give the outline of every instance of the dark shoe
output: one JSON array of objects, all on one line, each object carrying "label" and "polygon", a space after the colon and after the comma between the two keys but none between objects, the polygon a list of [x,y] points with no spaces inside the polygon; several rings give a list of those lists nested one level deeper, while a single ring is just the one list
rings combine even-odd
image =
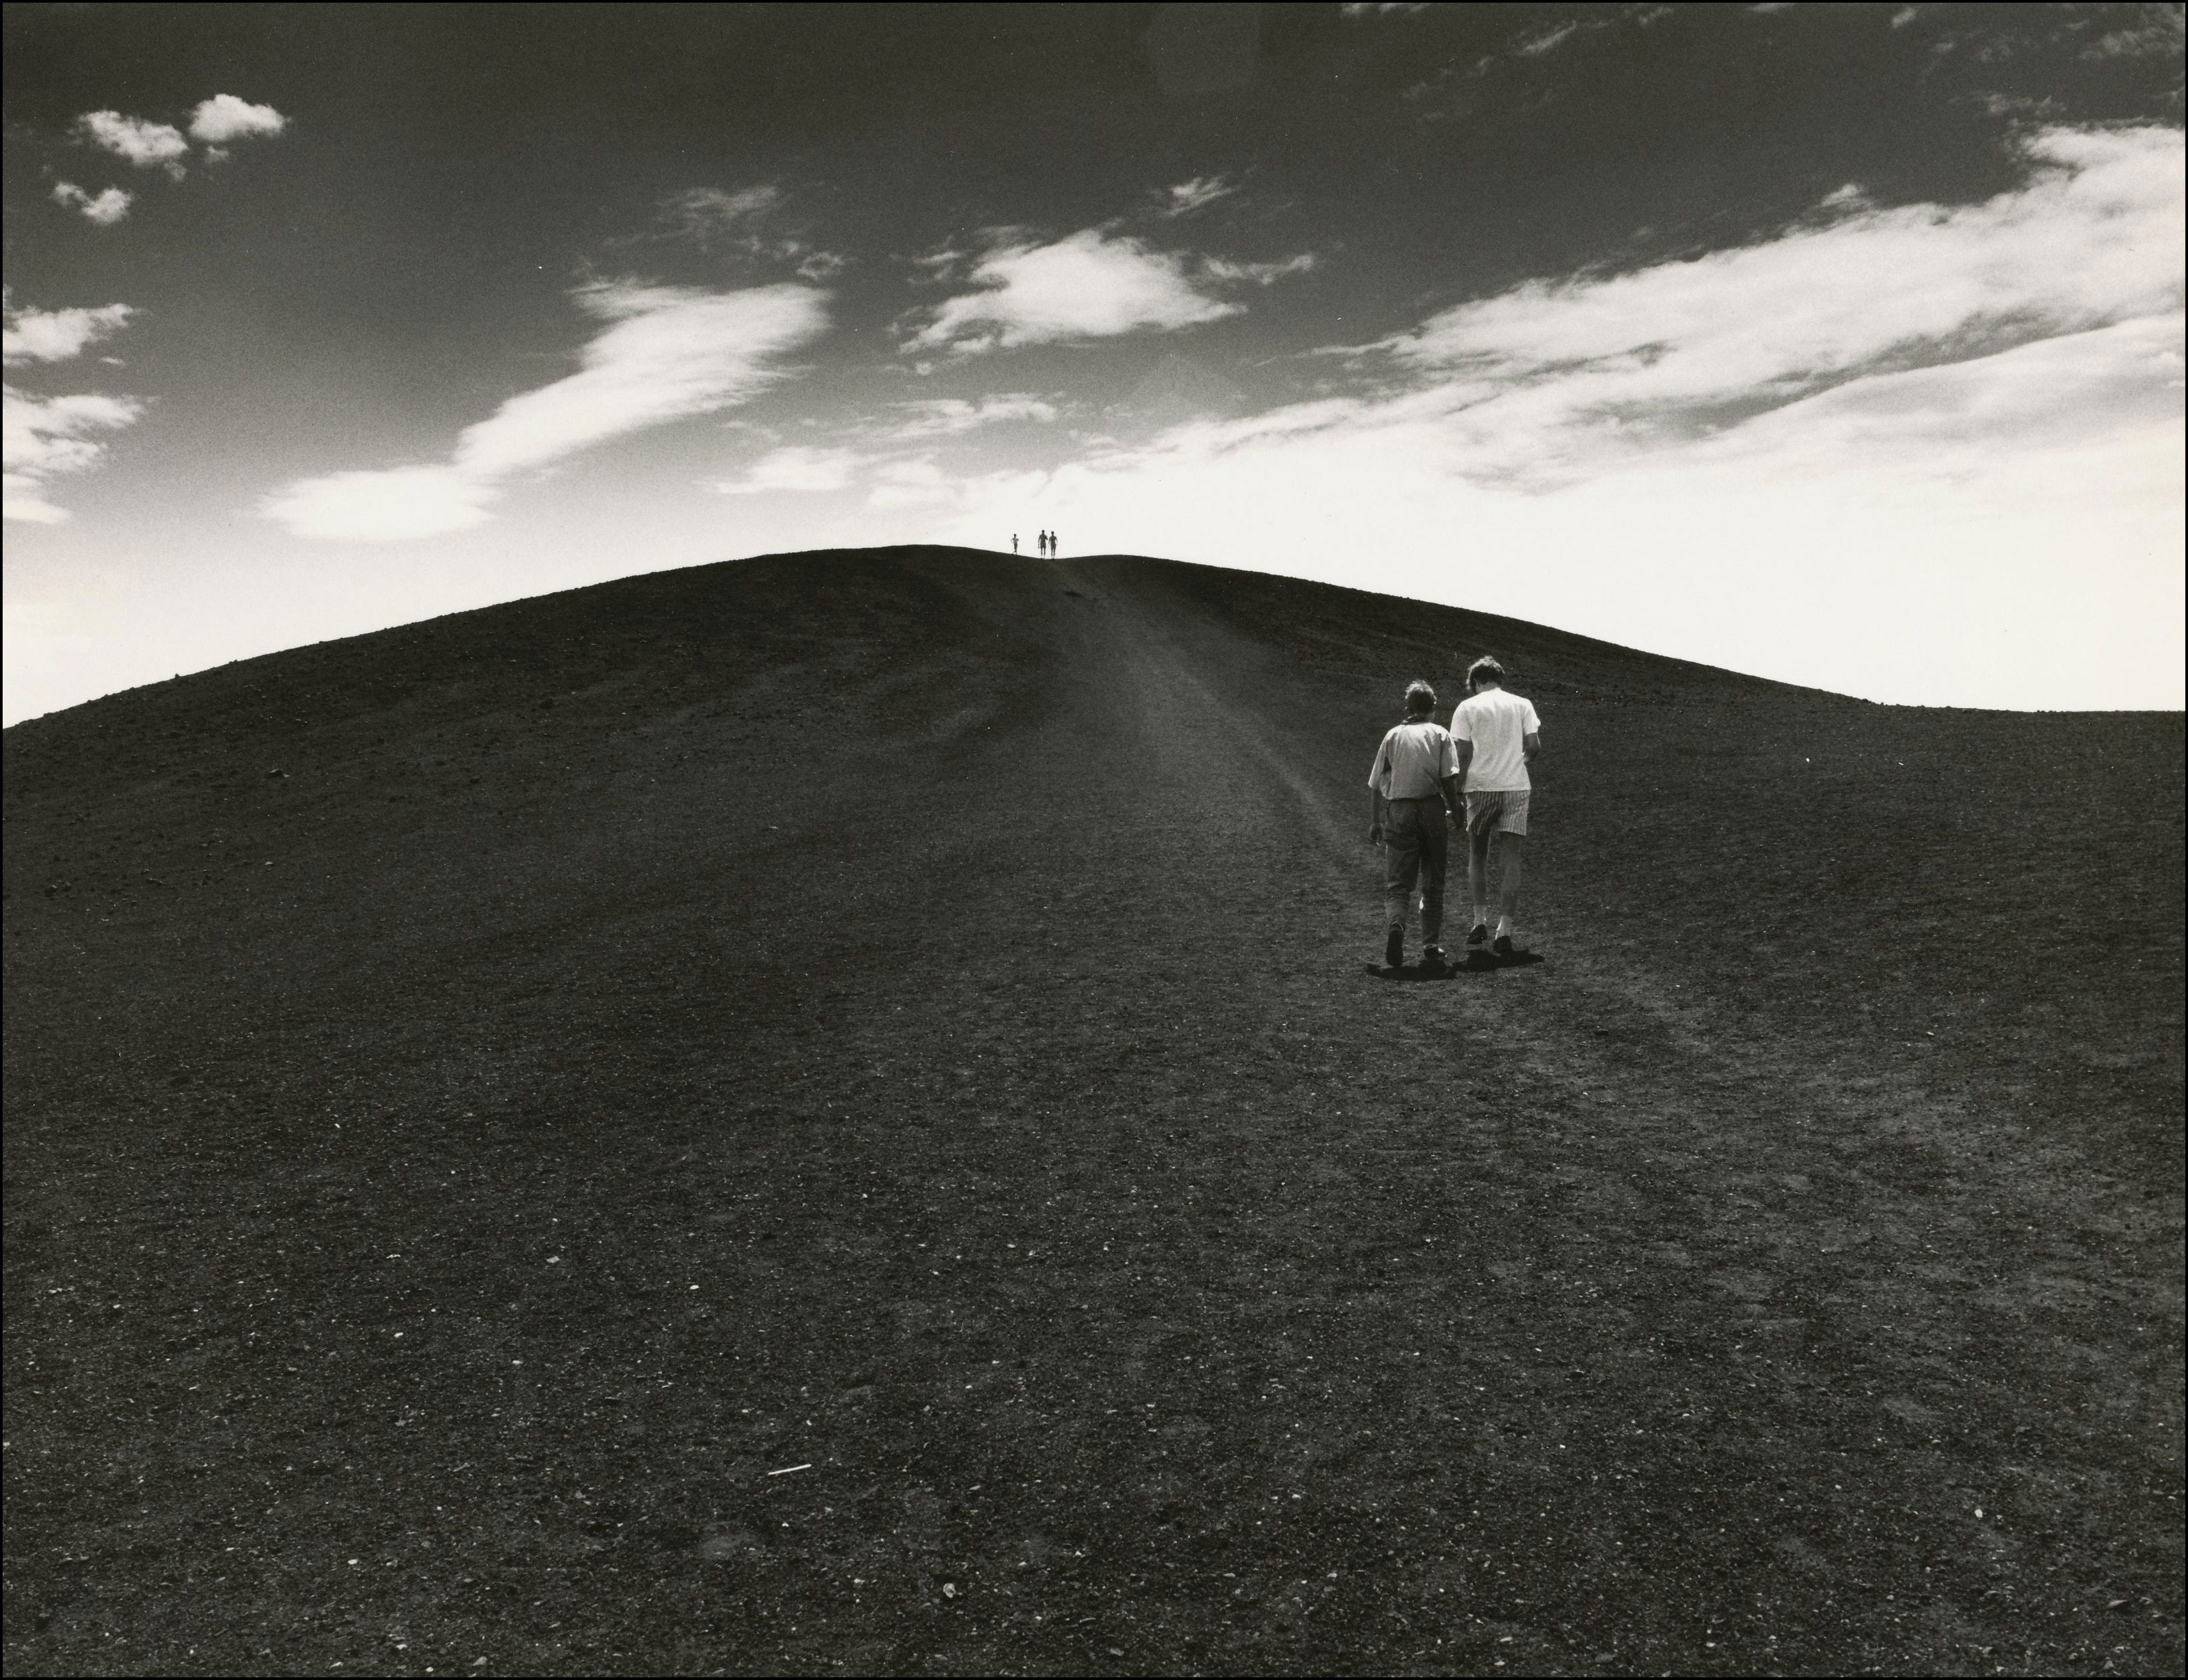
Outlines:
[{"label": "dark shoe", "polygon": [[1480,922],[1472,927],[1467,935],[1465,943],[1469,948],[1480,946],[1487,942],[1489,935],[1489,925],[1486,922]]},{"label": "dark shoe", "polygon": [[1446,954],[1440,945],[1430,944],[1424,948],[1422,957],[1424,966],[1434,968],[1441,968],[1447,964]]},{"label": "dark shoe", "polygon": [[1404,937],[1402,927],[1391,927],[1387,937],[1384,950],[1386,966],[1394,968],[1401,967],[1403,960]]},{"label": "dark shoe", "polygon": [[1514,954],[1514,942],[1508,935],[1498,935],[1492,944],[1492,953],[1500,957],[1508,957]]}]

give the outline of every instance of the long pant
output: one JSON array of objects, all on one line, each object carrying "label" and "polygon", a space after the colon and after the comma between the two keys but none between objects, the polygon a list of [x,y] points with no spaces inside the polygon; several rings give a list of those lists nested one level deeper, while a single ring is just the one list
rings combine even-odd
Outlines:
[{"label": "long pant", "polygon": [[1443,902],[1448,859],[1448,844],[1443,799],[1433,798],[1389,800],[1384,835],[1386,870],[1385,904],[1389,927],[1403,927],[1418,883],[1423,943],[1432,946],[1439,942],[1443,916]]}]

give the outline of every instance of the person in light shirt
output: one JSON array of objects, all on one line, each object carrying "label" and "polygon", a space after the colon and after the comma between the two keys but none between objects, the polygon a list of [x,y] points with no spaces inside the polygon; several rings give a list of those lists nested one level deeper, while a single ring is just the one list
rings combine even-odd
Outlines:
[{"label": "person in light shirt", "polygon": [[1386,964],[1395,969],[1402,964],[1406,924],[1418,883],[1424,962],[1436,967],[1445,961],[1440,941],[1448,853],[1444,815],[1447,807],[1455,822],[1460,813],[1459,761],[1451,735],[1431,719],[1438,699],[1431,685],[1417,679],[1405,692],[1406,719],[1385,733],[1371,770],[1371,844],[1381,844],[1385,854]]},{"label": "person in light shirt", "polygon": [[1501,957],[1514,954],[1514,924],[1522,877],[1522,847],[1527,831],[1531,782],[1528,768],[1541,753],[1540,721],[1532,702],[1503,688],[1504,669],[1494,657],[1485,657],[1474,662],[1468,673],[1469,697],[1455,709],[1451,731],[1458,754],[1464,803],[1464,824],[1469,842],[1469,884],[1474,916],[1466,944],[1476,948],[1489,939],[1487,881],[1492,842],[1501,834],[1499,919],[1492,950]]}]

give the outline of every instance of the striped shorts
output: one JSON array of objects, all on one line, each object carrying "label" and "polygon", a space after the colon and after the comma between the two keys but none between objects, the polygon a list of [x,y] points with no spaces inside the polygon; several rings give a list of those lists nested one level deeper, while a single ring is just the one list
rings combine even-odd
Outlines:
[{"label": "striped shorts", "polygon": [[1492,832],[1502,832],[1520,837],[1526,836],[1530,790],[1469,792],[1464,796],[1466,823],[1469,835],[1479,837]]}]

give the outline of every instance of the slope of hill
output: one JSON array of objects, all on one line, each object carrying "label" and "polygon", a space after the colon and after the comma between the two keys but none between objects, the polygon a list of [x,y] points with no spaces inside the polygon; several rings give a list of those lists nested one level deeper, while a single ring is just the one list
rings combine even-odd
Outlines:
[{"label": "slope of hill", "polygon": [[[6,731],[6,1656],[9,1672],[1145,1669],[2180,1670],[2183,719],[1888,709],[1678,663],[1524,624],[1283,580],[1114,556],[1061,564],[904,549],[773,558],[638,578],[238,664]],[[1456,682],[1477,651],[1499,651],[1546,719],[1524,930],[1542,961],[1409,985],[1373,976],[1379,883],[1360,781],[1407,677]]]}]

